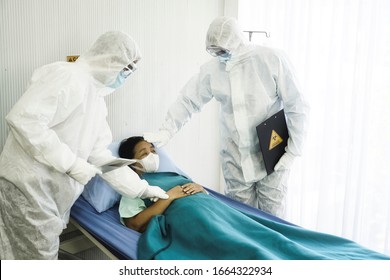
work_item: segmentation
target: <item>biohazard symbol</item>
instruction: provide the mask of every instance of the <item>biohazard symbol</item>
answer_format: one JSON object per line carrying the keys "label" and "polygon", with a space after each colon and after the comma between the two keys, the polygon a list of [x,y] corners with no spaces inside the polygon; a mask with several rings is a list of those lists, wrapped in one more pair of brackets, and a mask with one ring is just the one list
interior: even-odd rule
{"label": "biohazard symbol", "polygon": [[283,140],[278,134],[277,134],[275,130],[272,130],[270,141],[269,148],[269,150],[271,150],[277,146],[284,141]]}

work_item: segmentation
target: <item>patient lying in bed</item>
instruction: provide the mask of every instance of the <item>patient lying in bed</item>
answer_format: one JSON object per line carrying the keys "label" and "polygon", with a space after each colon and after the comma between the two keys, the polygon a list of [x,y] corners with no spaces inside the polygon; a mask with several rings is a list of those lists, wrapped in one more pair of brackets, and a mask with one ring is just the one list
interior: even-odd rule
{"label": "patient lying in bed", "polygon": [[[151,185],[159,186],[167,191],[170,197],[168,200],[160,200],[154,203],[148,200],[122,198],[120,204],[119,211],[125,225],[143,233],[139,239],[138,248],[138,259],[144,259],[281,259],[390,259],[390,257],[370,250],[352,241],[332,235],[311,231],[292,225],[281,223],[240,211],[225,204],[207,193],[204,188],[181,175],[172,172],[154,173],[146,173],[142,171],[141,165],[137,163],[135,171]],[[123,141],[118,152],[121,157],[141,160],[151,153],[157,153],[151,143],[144,141],[142,137],[132,137]]]}

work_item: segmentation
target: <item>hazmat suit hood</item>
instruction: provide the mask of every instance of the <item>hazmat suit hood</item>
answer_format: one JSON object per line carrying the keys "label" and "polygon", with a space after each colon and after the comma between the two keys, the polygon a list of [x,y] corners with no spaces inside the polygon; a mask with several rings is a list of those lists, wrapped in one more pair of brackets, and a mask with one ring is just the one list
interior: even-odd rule
{"label": "hazmat suit hood", "polygon": [[80,56],[76,63],[86,63],[90,68],[92,75],[101,85],[101,87],[106,87],[114,82],[119,72],[126,66],[133,62],[141,60],[141,54],[138,46],[134,39],[125,33],[118,31],[109,31],[100,36],[92,46],[90,49]]}
{"label": "hazmat suit hood", "polygon": [[238,53],[242,47],[246,45],[245,40],[240,27],[236,19],[231,17],[217,17],[210,25],[206,37],[206,48],[210,46],[216,46],[221,47],[230,51],[234,54]]}

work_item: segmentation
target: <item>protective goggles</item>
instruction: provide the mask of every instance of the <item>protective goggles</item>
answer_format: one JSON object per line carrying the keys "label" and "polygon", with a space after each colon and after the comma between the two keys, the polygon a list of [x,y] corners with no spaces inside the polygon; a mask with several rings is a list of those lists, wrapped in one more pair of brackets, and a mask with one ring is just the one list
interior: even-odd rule
{"label": "protective goggles", "polygon": [[231,52],[229,50],[216,46],[210,46],[206,48],[207,52],[211,55],[215,57],[219,56],[222,57],[227,57],[231,55]]}
{"label": "protective goggles", "polygon": [[136,63],[137,62],[133,62],[128,65],[129,66],[124,67],[122,71],[121,71],[124,78],[126,78],[132,74],[132,73],[136,71],[137,68]]}

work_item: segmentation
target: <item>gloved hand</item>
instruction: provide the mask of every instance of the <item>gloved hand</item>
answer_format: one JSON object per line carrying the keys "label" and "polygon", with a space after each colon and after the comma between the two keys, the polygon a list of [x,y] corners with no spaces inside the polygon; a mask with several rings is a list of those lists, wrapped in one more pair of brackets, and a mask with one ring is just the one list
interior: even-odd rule
{"label": "gloved hand", "polygon": [[141,197],[142,199],[146,198],[150,198],[154,202],[161,198],[162,199],[168,199],[169,197],[167,193],[159,187],[155,186],[148,186],[146,190],[144,192]]}
{"label": "gloved hand", "polygon": [[86,185],[94,176],[98,174],[98,175],[102,174],[101,170],[97,168],[97,167],[80,158],[77,158],[75,162],[72,166],[68,171],[67,174],[74,179],[83,185]]}
{"label": "gloved hand", "polygon": [[171,134],[166,130],[161,130],[157,132],[145,132],[143,136],[145,140],[156,145],[157,148],[159,148],[167,144],[171,138]]}
{"label": "gloved hand", "polygon": [[292,165],[294,160],[294,156],[287,152],[280,158],[280,159],[276,165],[275,165],[274,169],[275,171],[282,170],[290,169]]}

